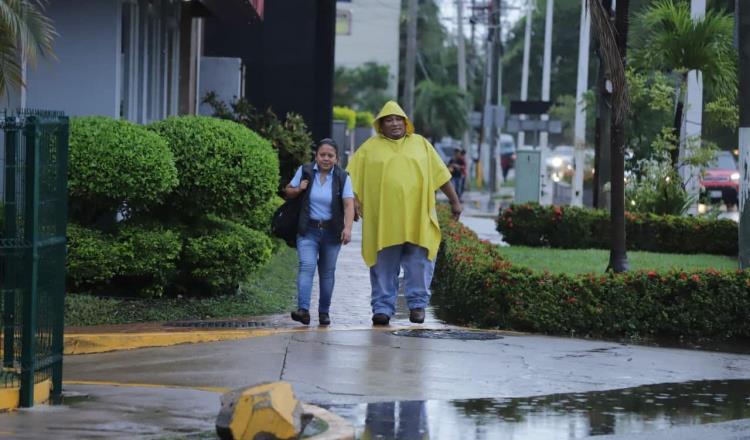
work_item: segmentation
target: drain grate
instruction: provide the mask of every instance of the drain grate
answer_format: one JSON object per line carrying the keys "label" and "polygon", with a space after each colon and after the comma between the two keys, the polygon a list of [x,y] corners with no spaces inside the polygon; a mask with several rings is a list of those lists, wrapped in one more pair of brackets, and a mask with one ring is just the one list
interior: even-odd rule
{"label": "drain grate", "polygon": [[408,330],[398,330],[391,333],[397,336],[416,337],[432,339],[444,339],[467,340],[491,340],[502,339],[503,337],[497,333],[493,332],[446,329],[412,329]]}
{"label": "drain grate", "polygon": [[249,321],[182,321],[180,322],[168,322],[163,325],[165,326],[172,327],[195,328],[246,328],[265,327],[269,325],[263,322]]}

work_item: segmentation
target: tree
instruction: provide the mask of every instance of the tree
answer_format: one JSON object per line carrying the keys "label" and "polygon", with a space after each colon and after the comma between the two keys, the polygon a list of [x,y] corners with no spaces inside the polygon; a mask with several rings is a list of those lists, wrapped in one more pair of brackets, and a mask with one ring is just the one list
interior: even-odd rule
{"label": "tree", "polygon": [[350,107],[360,111],[377,112],[386,101],[395,98],[388,95],[389,66],[370,62],[354,68],[339,67],[335,70],[333,106]]}
{"label": "tree", "polygon": [[431,81],[421,81],[416,88],[416,93],[414,117],[414,123],[422,134],[429,138],[438,139],[446,135],[457,138],[461,136],[468,126],[465,94],[454,84],[448,85],[437,84]]}
{"label": "tree", "polygon": [[[726,11],[708,10],[704,19],[692,20],[689,4],[684,2],[676,3],[672,0],[658,0],[638,17],[638,37],[634,54],[634,66],[647,70],[659,70],[673,75],[675,79],[675,100],[677,104],[673,120],[676,136],[679,140],[686,92],[687,72],[691,70],[700,70],[710,94],[734,100],[737,86],[736,53],[733,46],[734,32],[734,20]],[[671,154],[673,165],[677,166],[679,151],[675,147]]]}
{"label": "tree", "polygon": [[52,44],[56,35],[51,20],[44,15],[44,0],[0,0],[0,96],[4,95],[10,86],[18,87],[23,86],[23,82],[21,60],[25,59],[33,65],[39,56],[47,56],[52,54]]}

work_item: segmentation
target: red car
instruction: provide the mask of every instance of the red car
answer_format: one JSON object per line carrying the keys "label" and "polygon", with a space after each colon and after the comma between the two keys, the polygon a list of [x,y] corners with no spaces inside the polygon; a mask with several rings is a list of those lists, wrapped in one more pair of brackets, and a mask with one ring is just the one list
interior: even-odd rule
{"label": "red car", "polygon": [[713,163],[706,169],[701,181],[701,185],[707,193],[708,198],[712,201],[721,199],[729,206],[735,205],[738,199],[739,183],[740,176],[735,159],[731,152],[727,151],[720,151]]}

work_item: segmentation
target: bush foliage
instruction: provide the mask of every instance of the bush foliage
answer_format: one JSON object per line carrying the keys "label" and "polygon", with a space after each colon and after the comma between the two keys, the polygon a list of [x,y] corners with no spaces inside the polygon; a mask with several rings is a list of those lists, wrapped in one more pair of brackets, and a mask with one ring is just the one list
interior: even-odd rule
{"label": "bush foliage", "polygon": [[[513,205],[501,211],[497,221],[497,230],[502,233],[505,241],[512,245],[535,246],[547,246],[557,248],[580,249],[608,249],[610,245],[610,215],[607,211],[573,207],[546,207],[534,204]],[[725,255],[737,255],[737,224],[730,220],[715,220],[680,216],[626,213],[626,232],[628,249],[669,253],[703,253]]]}
{"label": "bush foliage", "polygon": [[72,218],[85,224],[98,221],[102,215],[111,215],[119,210],[126,212],[143,209],[158,202],[178,184],[174,156],[163,138],[141,126],[125,121],[99,116],[72,118],[69,153],[69,193]]}
{"label": "bush foliage", "polygon": [[278,159],[269,142],[254,132],[234,122],[210,117],[186,116],[169,118],[152,124],[149,128],[165,138],[174,155],[180,183],[170,197],[170,207],[183,215],[198,216],[207,213],[233,217],[249,213],[254,206],[264,203],[274,194],[278,185]]}
{"label": "bush foliage", "polygon": [[705,338],[750,337],[750,322],[746,318],[746,312],[750,306],[750,272],[709,270],[688,272],[678,271],[664,272],[646,271],[618,274],[552,275],[514,266],[502,258],[495,245],[478,239],[475,233],[452,219],[446,209],[439,212],[443,239],[438,256],[433,287],[435,301],[444,317],[455,323],[546,333],[618,337],[642,337],[659,336]]}
{"label": "bush foliage", "polygon": [[240,124],[220,119],[190,116],[170,119],[153,124],[149,129],[129,123],[101,117],[76,119],[71,134],[71,222],[68,228],[67,280],[70,291],[107,295],[153,297],[177,293],[202,294],[234,293],[239,283],[268,261],[273,245],[266,234],[272,213],[278,203],[275,193],[278,182],[278,159],[269,142]]}

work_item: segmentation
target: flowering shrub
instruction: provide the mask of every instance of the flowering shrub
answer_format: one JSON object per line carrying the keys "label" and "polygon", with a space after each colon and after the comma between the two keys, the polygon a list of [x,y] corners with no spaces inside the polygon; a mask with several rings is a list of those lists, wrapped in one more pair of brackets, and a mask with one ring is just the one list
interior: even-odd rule
{"label": "flowering shrub", "polygon": [[518,267],[503,259],[496,247],[488,242],[479,240],[472,231],[452,219],[444,208],[439,213],[443,239],[437,261],[433,285],[434,299],[441,317],[453,323],[547,333],[618,337],[623,336],[660,336],[706,338],[750,337],[750,321],[746,318],[750,307],[750,272],[709,270],[689,272],[672,271],[668,272],[641,271],[622,274],[580,275],[551,274]]}
{"label": "flowering shrub", "polygon": [[[501,211],[497,220],[497,230],[502,233],[505,241],[512,245],[535,246],[547,246],[557,248],[586,249],[608,249],[610,245],[610,217],[607,211],[573,207],[542,206],[534,204],[513,205]],[[628,249],[670,253],[702,253],[726,255],[737,255],[737,224],[730,220],[712,220],[690,217],[663,215],[626,213],[626,229]]]}

